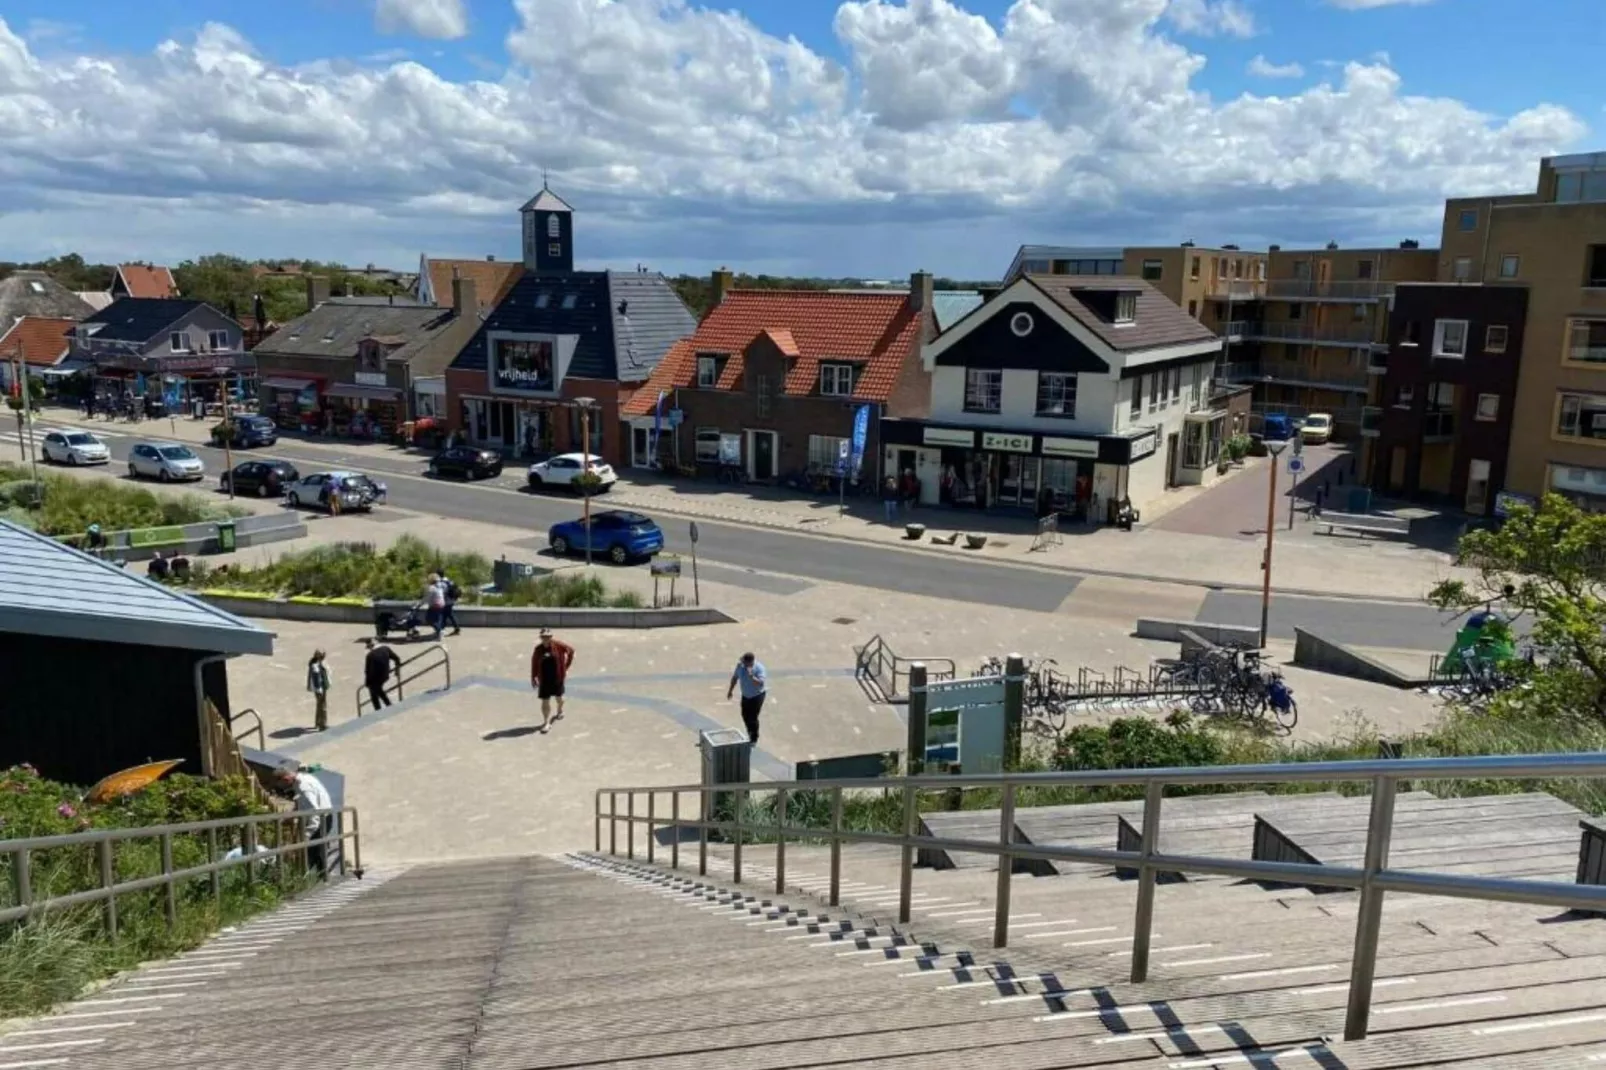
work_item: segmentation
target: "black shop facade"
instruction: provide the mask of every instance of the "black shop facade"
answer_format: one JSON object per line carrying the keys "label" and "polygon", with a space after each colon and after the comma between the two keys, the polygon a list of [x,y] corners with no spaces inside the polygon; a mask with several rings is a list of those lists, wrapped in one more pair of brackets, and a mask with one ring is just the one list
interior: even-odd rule
{"label": "black shop facade", "polygon": [[1111,502],[1123,496],[1128,468],[1156,453],[1159,438],[1152,428],[1135,429],[1131,434],[1078,435],[1069,433],[1051,434],[1029,429],[889,418],[879,424],[887,473],[914,473],[920,488],[919,503],[964,509],[1030,512],[1040,516],[1052,511],[1074,519],[1105,520]]}

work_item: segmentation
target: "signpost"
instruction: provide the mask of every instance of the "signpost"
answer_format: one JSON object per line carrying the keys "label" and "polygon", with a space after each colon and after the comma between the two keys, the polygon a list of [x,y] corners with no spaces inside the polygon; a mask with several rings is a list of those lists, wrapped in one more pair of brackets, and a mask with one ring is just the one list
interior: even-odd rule
{"label": "signpost", "polygon": [[691,553],[694,588],[694,604],[700,606],[700,595],[697,566],[697,552],[696,548],[700,537],[699,527],[695,520],[689,523],[689,536],[692,549]]}
{"label": "signpost", "polygon": [[1294,517],[1299,477],[1304,468],[1304,463],[1300,455],[1301,441],[1295,438],[1294,451],[1288,462],[1288,470],[1292,474],[1293,479],[1289,494],[1290,500],[1288,520],[1288,529],[1292,530],[1294,526]]}
{"label": "signpost", "polygon": [[851,445],[849,441],[845,439],[839,442],[837,467],[839,482],[839,517],[845,513],[845,489],[848,477],[848,469],[850,461]]}

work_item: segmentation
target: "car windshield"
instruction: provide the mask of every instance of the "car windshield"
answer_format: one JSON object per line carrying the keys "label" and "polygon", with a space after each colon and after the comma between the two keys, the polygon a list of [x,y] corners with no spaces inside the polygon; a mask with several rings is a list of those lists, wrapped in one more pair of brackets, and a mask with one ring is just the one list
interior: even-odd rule
{"label": "car windshield", "polygon": [[1329,417],[1325,416],[1311,416],[1307,422],[1307,426],[1315,428],[1325,428],[1330,422]]}
{"label": "car windshield", "polygon": [[67,435],[67,442],[72,445],[78,446],[93,445],[98,445],[99,441],[92,435],[87,433],[76,433]]}
{"label": "car windshield", "polygon": [[187,460],[195,457],[192,451],[183,446],[159,447],[158,452],[162,458],[170,460]]}

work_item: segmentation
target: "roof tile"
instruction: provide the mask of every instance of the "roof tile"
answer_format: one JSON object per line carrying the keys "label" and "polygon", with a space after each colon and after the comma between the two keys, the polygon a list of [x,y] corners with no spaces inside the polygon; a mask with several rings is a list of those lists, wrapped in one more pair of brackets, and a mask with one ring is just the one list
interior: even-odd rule
{"label": "roof tile", "polygon": [[172,298],[180,295],[170,270],[165,265],[123,264],[117,267],[130,296],[140,298]]}
{"label": "roof tile", "polygon": [[23,358],[29,365],[52,366],[70,350],[70,335],[77,323],[73,319],[33,316],[24,316],[13,323],[10,329],[0,334],[0,359]]}
{"label": "roof tile", "polygon": [[458,277],[470,279],[475,283],[476,297],[481,311],[493,308],[504,298],[524,272],[523,263],[518,261],[509,262],[466,259],[426,259],[430,285],[437,307],[450,308],[453,304],[453,278]]}
{"label": "roof tile", "polygon": [[[1146,281],[1132,276],[1031,274],[1024,277],[1112,349],[1124,352],[1201,342],[1219,342],[1219,336],[1195,319]],[[1082,294],[1113,289],[1138,292],[1136,318],[1132,324],[1117,326],[1084,303]]]}

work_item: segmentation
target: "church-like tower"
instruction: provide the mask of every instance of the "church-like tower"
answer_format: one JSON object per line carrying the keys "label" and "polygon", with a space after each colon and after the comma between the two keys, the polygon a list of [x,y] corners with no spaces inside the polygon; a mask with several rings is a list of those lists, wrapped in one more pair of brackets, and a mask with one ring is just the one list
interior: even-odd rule
{"label": "church-like tower", "polygon": [[573,209],[546,186],[544,179],[541,191],[521,208],[523,262],[526,270],[544,274],[568,273],[574,271],[573,238]]}

